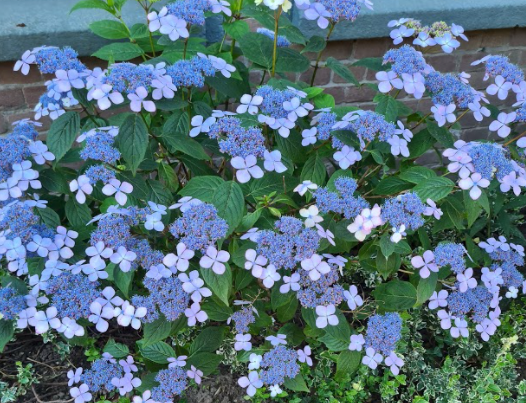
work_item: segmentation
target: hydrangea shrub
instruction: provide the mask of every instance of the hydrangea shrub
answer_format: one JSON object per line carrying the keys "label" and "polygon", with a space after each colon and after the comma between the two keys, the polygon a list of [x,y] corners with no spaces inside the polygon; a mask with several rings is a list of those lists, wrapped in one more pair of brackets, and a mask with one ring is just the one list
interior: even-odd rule
{"label": "hydrangea shrub", "polygon": [[[284,396],[286,391],[309,392],[303,376],[323,354],[335,362],[334,377],[352,375],[361,365],[398,375],[404,368],[404,321],[413,315],[431,312],[446,337],[488,339],[495,335],[508,301],[525,292],[523,235],[517,225],[523,221],[526,137],[515,128],[525,121],[526,82],[522,71],[504,56],[492,55],[475,62],[485,70],[488,87],[483,93],[470,86],[470,74],[439,72],[426,62],[424,50],[437,45],[450,54],[467,39],[461,26],[440,22],[427,26],[408,18],[389,22],[394,45],[381,59],[366,59],[355,63],[376,71],[375,111],[335,105],[334,98],[312,84],[321,64],[355,86],[363,85],[336,59],[323,60],[323,50],[339,21],[354,21],[364,7],[373,8],[369,0],[296,0],[296,7],[328,33],[306,39],[287,16],[293,4],[288,0],[177,0],[158,8],[155,1],[138,0],[145,12],[145,23],[128,26],[120,16],[125,0],[82,0],[72,9],[100,8],[113,18],[92,23],[93,33],[115,41],[94,54],[108,65],[89,69],[71,48],[41,47],[26,51],[14,67],[23,74],[36,67],[50,79],[35,111],[35,120],[16,121],[10,134],[0,140],[0,256],[3,262],[0,295],[0,347],[25,327],[48,338],[59,338],[76,345],[101,347],[89,368],[73,368],[67,373],[74,403],[94,401],[100,396],[124,396],[136,403],[168,403],[228,362],[245,371],[238,382],[248,395]],[[463,141],[461,123],[466,113],[488,122],[488,135],[495,131],[498,140]],[[222,15],[225,35],[220,43],[207,44],[199,35],[208,16]],[[434,103],[429,113],[414,112],[396,98],[402,90],[418,99],[428,95]],[[515,108],[503,111],[489,104],[492,99],[516,98]],[[313,65],[311,83],[288,81],[292,74],[306,72]],[[434,168],[417,163],[428,150],[438,153]],[[53,120],[45,141],[38,136],[39,119]],[[133,343],[121,344],[113,339],[122,332],[132,335]],[[250,71],[262,71],[261,83],[250,82]],[[262,27],[252,33],[247,18],[256,19]]]}

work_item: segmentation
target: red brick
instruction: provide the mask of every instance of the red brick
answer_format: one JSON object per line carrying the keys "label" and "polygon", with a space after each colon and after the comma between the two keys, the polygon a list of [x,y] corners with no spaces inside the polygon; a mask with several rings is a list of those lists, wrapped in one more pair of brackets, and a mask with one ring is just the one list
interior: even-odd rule
{"label": "red brick", "polygon": [[350,58],[352,53],[353,45],[351,41],[334,41],[329,43],[323,54],[323,58],[326,59],[330,56],[339,60],[345,60]]}
{"label": "red brick", "polygon": [[370,101],[375,97],[376,91],[371,89],[365,85],[360,87],[349,87],[347,90],[345,102],[347,103],[362,102],[366,102]]}
{"label": "red brick", "polygon": [[20,71],[15,72],[13,69],[15,62],[13,61],[9,61],[7,62],[0,62],[0,84],[20,84],[33,83],[43,81],[43,78],[38,70],[36,66],[31,66],[28,76],[23,75]]}
{"label": "red brick", "polygon": [[509,46],[512,34],[512,30],[506,29],[500,30],[489,30],[485,31],[485,33],[482,37],[481,46],[484,48],[492,48],[505,46]]}
{"label": "red brick", "polygon": [[[324,86],[330,83],[331,79],[331,70],[328,68],[322,68],[324,67],[318,69],[314,82],[314,86]],[[299,80],[310,84],[314,70],[315,69],[310,69],[304,73],[300,76]]]}
{"label": "red brick", "polygon": [[40,98],[46,91],[46,87],[44,86],[27,86],[22,88],[25,100],[25,102],[29,107],[33,107],[38,103]]}
{"label": "red brick", "polygon": [[[466,42],[461,39],[461,46],[458,51],[463,51],[478,50],[482,47],[482,43],[483,39],[486,34],[485,31],[471,31],[466,33],[466,35],[470,41]],[[495,31],[487,31],[491,33]]]}
{"label": "red brick", "polygon": [[515,28],[512,33],[510,41],[509,46],[513,47],[518,46],[516,47],[521,47],[526,45],[526,29],[520,28]]}
{"label": "red brick", "polygon": [[498,139],[498,136],[494,135],[489,131],[487,127],[477,127],[479,128],[468,129],[462,131],[462,140],[467,141],[486,140],[491,139],[495,140]]}
{"label": "red brick", "polygon": [[454,54],[439,54],[441,55],[433,56],[428,58],[428,63],[432,66],[438,71],[443,73],[454,72],[457,70],[457,63],[456,58]]}
{"label": "red brick", "polygon": [[345,87],[343,86],[340,86],[336,87],[330,87],[325,89],[325,93],[332,95],[335,99],[336,104],[346,103],[348,102],[345,97]]}
{"label": "red brick", "polygon": [[25,105],[24,95],[21,88],[15,88],[13,89],[6,89],[0,90],[0,109],[9,109],[18,108]]}
{"label": "red brick", "polygon": [[388,38],[381,38],[379,39],[372,39],[358,40],[354,43],[353,50],[353,58],[358,59],[369,57],[381,57],[388,49],[392,41]]}

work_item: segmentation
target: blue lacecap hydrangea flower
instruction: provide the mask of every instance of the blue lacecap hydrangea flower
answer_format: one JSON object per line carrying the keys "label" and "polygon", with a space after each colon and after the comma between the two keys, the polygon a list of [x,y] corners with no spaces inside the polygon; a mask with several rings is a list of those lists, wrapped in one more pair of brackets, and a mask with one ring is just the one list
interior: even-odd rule
{"label": "blue lacecap hydrangea flower", "polygon": [[205,83],[205,77],[210,76],[215,76],[216,70],[209,59],[196,56],[189,60],[180,60],[170,66],[166,69],[166,74],[172,77],[173,83],[176,87],[191,87],[202,88]]}
{"label": "blue lacecap hydrangea flower", "polygon": [[76,320],[83,318],[87,319],[90,314],[90,305],[102,294],[97,290],[98,282],[92,282],[85,276],[81,274],[74,274],[65,272],[60,275],[50,279],[46,291],[50,297],[51,305],[57,308],[57,317],[62,318],[67,317]]}
{"label": "blue lacecap hydrangea flower", "polygon": [[55,47],[43,47],[34,52],[36,64],[43,74],[53,74],[58,70],[75,70],[79,72],[86,70],[86,66],[80,62],[76,51],[69,47],[65,47],[62,49]]}
{"label": "blue lacecap hydrangea flower", "polygon": [[84,371],[81,375],[80,380],[88,386],[90,391],[96,393],[104,390],[111,392],[117,388],[111,382],[113,378],[122,378],[124,374],[123,368],[116,362],[113,363],[103,357],[93,362],[91,368]]}
{"label": "blue lacecap hydrangea flower", "polygon": [[440,267],[444,267],[449,266],[453,272],[457,274],[462,273],[466,269],[466,265],[465,261],[466,251],[463,245],[454,243],[442,243],[436,247],[434,253],[435,259],[435,263]]}
{"label": "blue lacecap hydrangea flower", "polygon": [[396,343],[401,339],[402,319],[398,313],[387,313],[384,315],[375,315],[369,318],[367,326],[365,341],[365,348],[373,348],[376,352],[387,356],[396,349]]}
{"label": "blue lacecap hydrangea flower", "polygon": [[407,229],[416,230],[424,224],[423,214],[425,210],[425,206],[416,193],[410,192],[387,200],[383,206],[381,215],[383,220],[396,228],[400,228],[403,224]]}
{"label": "blue lacecap hydrangea flower", "polygon": [[475,98],[470,86],[459,79],[457,75],[449,74],[444,74],[434,71],[425,76],[425,87],[432,95],[432,100],[435,105],[445,105],[456,104],[458,108],[466,109],[470,103],[474,102]]}
{"label": "blue lacecap hydrangea flower", "polygon": [[391,70],[400,76],[404,73],[408,74],[423,73],[427,65],[427,64],[421,52],[408,45],[405,45],[397,49],[391,49],[385,54],[383,59],[384,63],[391,63],[392,65]]}
{"label": "blue lacecap hydrangea flower", "polygon": [[0,314],[3,320],[11,320],[15,319],[18,314],[27,307],[24,296],[19,294],[17,290],[12,287],[8,286],[6,287],[0,288]]}
{"label": "blue lacecap hydrangea flower", "polygon": [[313,281],[310,277],[308,272],[302,269],[297,270],[300,275],[300,284],[301,288],[297,293],[297,297],[303,307],[308,308],[315,308],[318,306],[325,306],[332,305],[336,306],[340,305],[343,299],[344,288],[337,283],[339,279],[338,269],[334,268],[328,273],[321,275],[320,279]]}
{"label": "blue lacecap hydrangea flower", "polygon": [[256,319],[253,310],[249,307],[245,307],[240,310],[235,312],[231,317],[231,319],[235,324],[235,328],[237,333],[247,333],[249,330],[249,324],[255,323]]}
{"label": "blue lacecap hydrangea flower", "polygon": [[357,188],[357,183],[354,179],[347,177],[340,177],[333,182],[337,192],[328,191],[328,188],[320,188],[315,191],[313,196],[316,200],[316,204],[320,211],[326,214],[330,212],[333,212],[341,214],[347,219],[353,219],[360,214],[362,210],[369,207],[367,201],[360,196],[353,196]]}
{"label": "blue lacecap hydrangea flower", "polygon": [[481,323],[487,316],[489,312],[491,302],[493,298],[493,294],[484,286],[479,286],[474,288],[470,289],[465,292],[454,292],[449,295],[447,299],[448,304],[448,308],[451,314],[457,317],[464,318],[471,312],[471,317],[474,322]]}
{"label": "blue lacecap hydrangea flower", "polygon": [[175,397],[181,395],[187,386],[187,378],[186,373],[181,367],[174,367],[172,368],[164,369],[159,371],[155,378],[156,381],[159,382],[159,386],[152,388],[152,399],[157,402],[172,402]]}
{"label": "blue lacecap hydrangea flower", "polygon": [[167,5],[168,13],[169,15],[173,15],[179,19],[181,19],[192,25],[199,25],[201,26],[205,24],[205,12],[213,10],[212,9],[210,0],[177,0]]}
{"label": "blue lacecap hydrangea flower", "polygon": [[261,159],[266,151],[265,144],[265,139],[260,128],[254,127],[244,128],[240,119],[233,117],[223,117],[211,126],[208,136],[213,139],[217,139],[220,151],[234,157],[238,156],[245,158],[252,155]]}
{"label": "blue lacecap hydrangea flower", "polygon": [[260,364],[261,369],[260,378],[264,384],[269,385],[282,384],[287,379],[285,378],[294,379],[299,372],[300,367],[297,361],[298,357],[297,352],[282,345],[279,345],[263,355],[263,358]]}

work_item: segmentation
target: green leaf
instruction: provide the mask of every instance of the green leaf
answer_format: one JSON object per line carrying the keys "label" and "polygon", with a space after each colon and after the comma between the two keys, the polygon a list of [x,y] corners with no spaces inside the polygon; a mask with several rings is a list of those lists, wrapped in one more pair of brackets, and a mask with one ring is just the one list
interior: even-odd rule
{"label": "green leaf", "polygon": [[[55,169],[45,169],[40,172],[39,179],[45,189],[51,192],[62,193],[69,193],[69,188],[68,181],[63,170]],[[62,161],[64,162],[64,158]]]}
{"label": "green leaf", "polygon": [[431,296],[435,290],[438,280],[438,273],[431,272],[430,276],[426,279],[420,278],[417,287],[417,305],[424,304]]}
{"label": "green leaf", "polygon": [[432,122],[427,122],[427,128],[432,136],[440,143],[443,147],[450,148],[454,147],[454,143],[455,141],[453,135],[449,131],[446,126],[439,127],[436,123]]}
{"label": "green leaf", "polygon": [[325,48],[327,44],[325,38],[318,36],[312,36],[309,40],[307,44],[301,52],[301,53],[312,52],[320,52],[325,49]]}
{"label": "green leaf", "polygon": [[34,210],[36,211],[36,212],[40,217],[43,223],[47,225],[52,228],[55,228],[60,225],[60,219],[58,215],[55,211],[48,207],[47,207],[43,209],[38,208]]}
{"label": "green leaf", "polygon": [[335,72],[339,76],[348,82],[353,84],[356,86],[361,85],[354,75],[349,69],[349,68],[339,61],[333,57],[329,57],[326,62],[326,66]]}
{"label": "green leaf", "polygon": [[0,320],[0,352],[2,352],[7,343],[8,343],[13,336],[14,334],[14,326],[15,322],[14,321],[2,320],[4,319]]}
{"label": "green leaf", "polygon": [[410,156],[406,159],[414,159],[419,157],[427,151],[434,145],[436,141],[431,135],[428,129],[425,129],[415,134],[412,140],[408,145],[408,148],[410,152]]}
{"label": "green leaf", "polygon": [[118,359],[126,357],[129,355],[129,349],[127,345],[115,342],[115,340],[114,339],[110,339],[105,346],[102,352],[106,352],[112,355],[114,358]]}
{"label": "green leaf", "polygon": [[277,51],[276,68],[276,72],[281,73],[289,73],[293,72],[300,73],[304,72],[309,69],[310,63],[308,59],[304,56],[300,54],[297,50],[290,48],[278,48]]}
{"label": "green leaf", "polygon": [[143,357],[158,364],[165,364],[169,361],[166,360],[171,357],[176,357],[176,354],[172,347],[163,341],[159,341],[155,343],[140,349]]}
{"label": "green leaf", "polygon": [[238,226],[243,218],[245,205],[243,193],[240,186],[236,182],[230,181],[221,184],[216,190],[211,203],[217,208],[218,215],[227,221],[229,228],[228,233],[232,233]]}
{"label": "green leaf", "polygon": [[133,59],[141,56],[144,54],[144,50],[136,44],[131,43],[117,42],[119,43],[114,43],[104,46],[92,55],[93,56],[103,60],[110,61],[125,61]]}
{"label": "green leaf", "polygon": [[397,244],[396,244],[390,240],[390,236],[386,232],[380,239],[380,245],[381,253],[382,253],[384,257],[389,257],[395,250]]}
{"label": "green leaf", "polygon": [[219,327],[208,327],[201,330],[190,346],[190,355],[192,355],[203,352],[207,352],[214,353],[221,345],[223,341],[227,327],[221,326]]}
{"label": "green leaf", "polygon": [[380,181],[378,185],[375,188],[373,192],[374,194],[383,195],[388,195],[392,196],[405,190],[412,189],[413,185],[396,176],[392,176],[384,179]]}
{"label": "green leaf", "polygon": [[300,181],[310,180],[320,186],[325,183],[326,173],[326,168],[323,162],[323,158],[316,152],[307,160],[301,172]]}
{"label": "green leaf", "polygon": [[92,32],[101,37],[107,39],[125,39],[129,37],[128,31],[126,27],[123,23],[117,21],[111,20],[99,20],[101,21],[96,21],[90,24],[89,27],[92,31]]}
{"label": "green leaf", "polygon": [[444,213],[440,220],[435,224],[433,231],[436,232],[440,230],[451,228],[464,229],[463,221],[465,208],[463,204],[460,199],[454,196],[450,196],[442,203],[440,207]]}
{"label": "green leaf", "polygon": [[207,314],[210,320],[215,321],[227,321],[228,319],[233,313],[232,308],[228,307],[222,303],[217,302],[212,299],[210,299],[202,304],[202,308]]}
{"label": "green leaf", "polygon": [[134,114],[127,117],[120,128],[117,138],[119,149],[123,157],[134,176],[140,164],[143,160],[148,146],[148,129],[146,125],[139,115]]}
{"label": "green leaf", "polygon": [[379,94],[379,100],[378,104],[376,108],[376,113],[384,115],[386,120],[391,122],[395,122],[398,117],[398,106],[397,101],[393,98],[389,96],[384,94]]}
{"label": "green leaf", "polygon": [[159,204],[165,205],[169,205],[173,200],[172,194],[158,181],[152,180],[147,180],[146,184],[148,188],[148,193],[147,197],[148,201],[152,201]]}
{"label": "green leaf", "polygon": [[161,314],[159,318],[152,322],[144,324],[144,333],[142,341],[141,339],[141,344],[143,348],[165,339],[171,334],[171,322],[169,321]]}
{"label": "green leaf", "polygon": [[469,191],[463,191],[465,209],[467,214],[468,228],[472,228],[471,227],[479,217],[482,211],[482,207],[477,201],[472,199],[469,195]]}
{"label": "green leaf", "polygon": [[195,140],[189,137],[189,115],[184,111],[175,111],[169,119],[168,119],[163,127],[163,134],[161,138],[167,145],[171,152],[179,151],[199,160],[209,160],[210,158],[204,149],[202,145]]}
{"label": "green leaf", "polygon": [[398,271],[401,265],[401,260],[400,255],[396,254],[392,254],[387,257],[380,253],[376,257],[376,263],[377,269],[384,279],[386,279],[392,274]]}
{"label": "green leaf", "polygon": [[246,21],[242,20],[237,20],[232,22],[223,24],[223,27],[226,33],[235,40],[240,41],[250,32],[250,26]]}
{"label": "green leaf", "polygon": [[344,316],[338,311],[337,314],[339,321],[338,325],[334,326],[329,325],[325,329],[325,334],[318,339],[323,342],[330,351],[342,351],[347,350],[349,345],[351,332],[350,327]]}
{"label": "green leaf", "polygon": [[47,136],[47,145],[49,149],[55,156],[55,162],[58,162],[70,149],[73,144],[80,129],[80,122],[79,113],[71,111],[62,115],[52,123]]}
{"label": "green leaf", "polygon": [[176,173],[173,167],[168,164],[164,162],[160,162],[158,166],[158,171],[159,179],[166,187],[170,192],[176,192],[179,187],[179,181]]}
{"label": "green leaf", "polygon": [[385,71],[390,69],[389,64],[384,64],[382,58],[377,58],[371,57],[369,58],[365,58],[361,59],[354,63],[353,62],[353,66],[362,66],[367,68],[373,71]]}
{"label": "green leaf", "polygon": [[106,11],[112,14],[114,14],[113,10],[112,9],[107,3],[102,0],[81,0],[74,5],[70,11],[70,13],[71,13],[77,10],[84,9],[101,9]]}
{"label": "green leaf", "polygon": [[286,304],[279,307],[276,312],[278,320],[283,323],[287,322],[292,319],[295,315],[298,307],[298,299],[294,297],[289,300]]}
{"label": "green leaf", "polygon": [[417,193],[420,198],[425,201],[429,198],[436,202],[448,196],[451,192],[455,185],[450,179],[443,177],[431,177],[417,185],[413,190]]}
{"label": "green leaf", "polygon": [[194,198],[198,199],[204,202],[211,203],[217,190],[224,182],[220,177],[214,176],[200,176],[191,179],[182,190],[178,191],[180,196],[190,196]]}
{"label": "green leaf", "polygon": [[216,371],[219,365],[222,360],[222,356],[215,354],[207,352],[203,352],[190,356],[187,361],[187,365],[191,366],[192,365],[203,372],[204,375],[207,376]]}
{"label": "green leaf", "polygon": [[124,272],[117,266],[114,266],[113,277],[114,275],[114,281],[119,290],[123,293],[126,298],[128,298],[134,274],[134,271]]}
{"label": "green leaf", "polygon": [[201,276],[214,295],[220,299],[225,305],[229,306],[229,297],[231,292],[232,286],[232,273],[230,268],[228,264],[225,264],[226,268],[225,272],[220,275],[216,274],[212,269],[200,269]]}
{"label": "green leaf", "polygon": [[361,361],[362,354],[357,351],[342,351],[339,355],[337,360],[335,378],[336,381],[341,381],[347,379],[348,376],[354,374],[358,369],[360,365]]}
{"label": "green leaf", "polygon": [[310,391],[302,375],[298,374],[295,378],[291,379],[292,378],[285,378],[284,385],[286,388],[296,392],[310,392]]}
{"label": "green leaf", "polygon": [[378,303],[379,307],[387,311],[397,311],[409,309],[413,307],[417,301],[417,291],[411,283],[405,281],[395,280],[389,281],[391,282],[379,284],[373,292],[374,297]]}
{"label": "green leaf", "polygon": [[85,204],[79,204],[75,198],[69,198],[65,206],[65,210],[66,216],[73,227],[78,228],[82,228],[92,219],[91,212],[90,208]]}
{"label": "green leaf", "polygon": [[416,185],[427,181],[428,179],[436,177],[436,173],[432,170],[428,168],[419,166],[414,166],[400,173],[400,178],[408,182],[413,183]]}
{"label": "green leaf", "polygon": [[271,39],[261,34],[251,32],[244,35],[244,36],[239,42],[243,55],[249,60],[263,67],[268,70],[272,68],[273,56],[273,43]]}

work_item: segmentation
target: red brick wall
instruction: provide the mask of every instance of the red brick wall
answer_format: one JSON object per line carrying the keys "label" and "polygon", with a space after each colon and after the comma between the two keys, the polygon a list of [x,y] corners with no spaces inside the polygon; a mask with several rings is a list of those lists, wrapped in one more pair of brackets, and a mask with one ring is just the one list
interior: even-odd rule
{"label": "red brick wall", "polygon": [[[464,71],[472,74],[471,83],[477,89],[484,89],[487,85],[482,81],[483,75],[481,66],[471,67],[471,62],[488,54],[501,54],[509,56],[511,61],[526,68],[526,28],[520,28],[486,31],[475,31],[467,33],[470,42],[463,42],[460,48],[452,54],[433,53],[428,55],[428,62],[441,72],[457,72]],[[14,62],[1,62],[0,67],[0,134],[8,131],[12,122],[24,118],[33,116],[32,110],[45,89],[44,83],[50,77],[42,77],[34,67],[28,76],[12,71]],[[373,106],[371,102],[375,92],[366,86],[357,88],[346,83],[327,68],[321,68],[318,73],[315,84],[326,88],[326,92],[334,96],[338,104],[356,105],[368,110]],[[331,42],[324,54],[324,59],[331,56],[349,65],[362,58],[369,57],[380,57],[391,47],[391,41],[387,38]],[[481,127],[468,113],[461,122],[464,129],[463,137],[467,140],[486,138],[488,133],[488,120],[483,121]],[[375,82],[374,73],[362,67],[351,67],[352,71],[361,82]],[[428,112],[431,104],[428,98],[418,101],[409,96],[406,101],[409,106]],[[49,128],[49,118],[42,118],[43,130]],[[310,81],[311,72],[307,72],[301,75],[303,81]],[[89,58],[84,61],[89,65],[94,65],[95,61]],[[501,101],[492,96],[492,103],[497,104]],[[255,74],[254,82],[259,84],[259,79]],[[401,93],[398,99],[403,100],[405,95]],[[509,103],[513,103],[510,96]]]}

